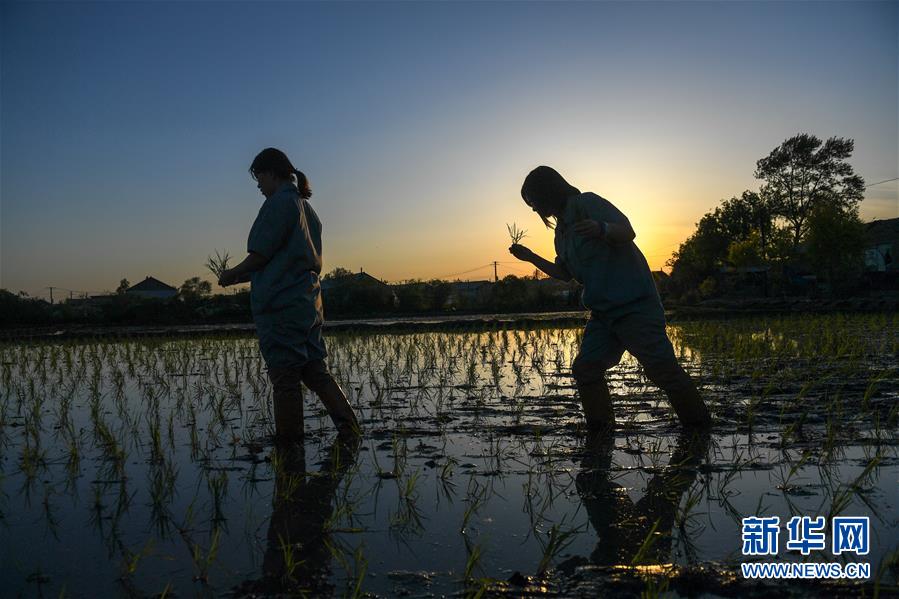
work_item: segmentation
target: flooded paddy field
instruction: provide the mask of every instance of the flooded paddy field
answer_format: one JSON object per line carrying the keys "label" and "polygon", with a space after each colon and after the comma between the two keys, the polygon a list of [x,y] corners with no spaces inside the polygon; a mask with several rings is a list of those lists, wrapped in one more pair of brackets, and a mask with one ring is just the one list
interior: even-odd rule
{"label": "flooded paddy field", "polygon": [[[895,596],[899,558],[899,321],[895,314],[829,315],[682,322],[668,327],[676,351],[711,406],[715,422],[710,434],[685,434],[673,419],[667,403],[629,354],[608,374],[619,427],[607,435],[584,430],[570,369],[582,333],[579,327],[540,326],[389,334],[341,332],[327,336],[332,369],[361,417],[365,436],[357,443],[339,442],[318,399],[305,393],[305,450],[279,453],[272,446],[271,390],[255,338],[244,336],[174,339],[8,342],[0,345],[0,581],[3,596],[419,596],[764,596]],[[868,563],[871,576],[863,580],[748,582],[739,568],[749,562]],[[781,523],[777,556],[742,556],[742,517],[778,516]],[[869,517],[869,552],[865,555],[830,551],[832,517]],[[787,522],[794,516],[824,516],[828,549],[803,552],[787,548]]]}

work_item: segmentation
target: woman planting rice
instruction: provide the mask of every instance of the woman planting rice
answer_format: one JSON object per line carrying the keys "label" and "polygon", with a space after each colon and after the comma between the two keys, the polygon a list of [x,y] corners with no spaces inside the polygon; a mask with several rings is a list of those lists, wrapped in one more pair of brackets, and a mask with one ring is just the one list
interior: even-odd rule
{"label": "woman planting rice", "polygon": [[251,306],[261,351],[272,383],[276,436],[278,443],[294,443],[303,436],[303,416],[301,382],[318,395],[340,433],[345,435],[359,433],[358,421],[343,391],[328,370],[325,362],[326,350],[322,336],[323,314],[319,276],[322,266],[321,222],[308,202],[311,192],[307,179],[279,149],[267,148],[257,155],[249,169],[261,192],[266,198],[250,231],[247,245],[248,257],[234,268],[223,270],[218,283],[223,286],[251,281]]}
{"label": "woman planting rice", "polygon": [[633,241],[635,234],[627,218],[607,200],[593,193],[581,193],[552,168],[540,165],[526,177],[521,192],[522,198],[541,218],[547,226],[555,228],[556,261],[545,260],[521,244],[513,243],[509,250],[517,258],[531,263],[551,277],[566,281],[574,279],[584,285],[583,303],[592,313],[585,330],[581,347],[572,369],[588,426],[596,429],[614,425],[614,415],[604,372],[619,363],[625,349],[642,364],[648,378],[665,391],[674,410],[682,423],[690,426],[707,426],[710,422],[709,413],[691,380],[678,363],[666,334],[664,311],[646,260]]}

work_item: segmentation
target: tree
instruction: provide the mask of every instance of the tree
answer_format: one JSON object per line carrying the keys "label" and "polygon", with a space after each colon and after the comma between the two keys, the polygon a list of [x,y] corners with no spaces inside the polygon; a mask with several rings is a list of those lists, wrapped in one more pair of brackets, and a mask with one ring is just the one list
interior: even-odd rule
{"label": "tree", "polygon": [[702,281],[715,271],[726,253],[730,239],[721,228],[717,213],[711,212],[703,216],[697,224],[697,229],[687,240],[682,243],[667,263],[672,269],[670,287],[673,293],[680,295],[697,288]]}
{"label": "tree", "polygon": [[396,285],[392,288],[397,299],[397,307],[400,312],[418,312],[423,311],[426,307],[425,293],[426,291],[426,284],[419,280],[408,280]]}
{"label": "tree", "polygon": [[452,292],[452,287],[448,282],[437,279],[435,279],[428,282],[429,292],[429,307],[435,311],[442,311]]}
{"label": "tree", "polygon": [[353,272],[345,268],[341,267],[338,267],[323,276],[323,280],[330,280],[337,279],[353,275]]}
{"label": "tree", "polygon": [[51,308],[47,303],[35,298],[31,298],[24,291],[20,291],[16,294],[0,288],[0,325],[20,326],[24,324],[41,324],[53,321]]}
{"label": "tree", "polygon": [[116,294],[121,295],[125,294],[126,290],[131,286],[129,282],[126,278],[122,278],[120,283],[116,290]]}
{"label": "tree", "polygon": [[510,274],[494,284],[491,289],[491,298],[494,309],[507,311],[514,310],[519,310],[524,308],[527,296],[527,288],[525,280]]}
{"label": "tree", "polygon": [[[775,237],[774,211],[767,198],[746,189],[741,195],[723,201],[715,210],[704,215],[697,225],[696,231],[682,244],[667,263],[672,269],[670,280],[667,285],[671,292],[678,295],[695,289],[710,277],[714,277],[720,266],[736,257],[744,266],[747,259],[753,261],[753,265],[761,265],[769,260],[771,240]],[[750,257],[746,252],[753,252],[756,256]]]}
{"label": "tree", "polygon": [[727,260],[736,268],[761,266],[764,262],[763,253],[760,240],[760,236],[758,232],[753,232],[749,237],[741,241],[735,241],[730,244],[727,251]]}
{"label": "tree", "polygon": [[807,254],[810,262],[819,278],[828,281],[832,292],[841,293],[852,288],[857,282],[863,269],[864,257],[864,225],[858,215],[857,208],[843,210],[833,204],[824,204],[815,208],[809,218],[809,231],[807,237]]}
{"label": "tree", "polygon": [[863,196],[864,180],[853,172],[853,168],[847,161],[854,149],[854,140],[832,137],[823,143],[817,136],[802,133],[786,140],[766,157],[758,160],[755,177],[764,181],[759,193],[774,212],[775,216],[783,218],[787,223],[792,233],[793,250],[797,251],[809,230],[809,218],[817,207],[828,204],[843,210],[854,209]]}
{"label": "tree", "polygon": [[186,301],[195,301],[211,293],[212,287],[209,281],[202,280],[198,277],[192,277],[184,282],[180,288],[178,293],[180,298]]}

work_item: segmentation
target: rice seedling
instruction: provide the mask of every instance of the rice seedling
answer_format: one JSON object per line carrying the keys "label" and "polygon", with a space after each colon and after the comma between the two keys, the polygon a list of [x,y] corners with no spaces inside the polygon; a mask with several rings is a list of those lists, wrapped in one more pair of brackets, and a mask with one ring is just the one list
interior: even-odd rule
{"label": "rice seedling", "polygon": [[652,549],[658,540],[658,536],[657,532],[661,520],[657,519],[649,530],[639,548],[630,561],[630,566],[638,566],[650,561],[649,557]]}
{"label": "rice seedling", "polygon": [[416,470],[413,474],[406,478],[405,482],[400,483],[400,479],[396,479],[399,494],[397,509],[389,513],[390,528],[400,533],[419,533],[423,528],[423,517],[417,502],[419,496],[416,487],[420,472]]}
{"label": "rice seedling", "polygon": [[221,529],[215,527],[212,532],[208,547],[205,549],[196,542],[190,544],[190,553],[196,572],[194,580],[202,582],[205,584],[208,583],[209,569],[216,560],[219,547]]}
{"label": "rice seedling", "polygon": [[877,467],[884,460],[878,451],[878,454],[872,457],[863,470],[854,480],[847,484],[839,486],[833,496],[827,516],[828,522],[832,518],[841,514],[852,502],[856,498],[862,501],[866,501],[864,494],[862,492],[869,480],[877,474]]}
{"label": "rice seedling", "polygon": [[[330,458],[323,441],[333,433],[325,410],[308,410],[306,451],[323,465],[319,474],[300,475],[281,464],[276,453],[265,463],[271,417],[268,380],[254,339],[238,335],[177,340],[156,337],[124,340],[0,345],[0,452],[13,458],[0,466],[0,484],[13,490],[2,501],[1,514],[26,513],[30,492],[38,519],[57,523],[61,540],[70,512],[85,511],[91,524],[84,541],[115,552],[132,531],[127,522],[145,517],[155,554],[172,555],[172,529],[192,539],[183,545],[201,563],[209,553],[190,522],[203,512],[208,544],[218,529],[218,546],[236,549],[215,555],[227,590],[234,552],[259,560],[269,516],[266,499],[313,497],[304,490],[316,487],[327,495],[314,500],[327,507],[317,524],[325,537],[323,553],[334,563],[345,564],[345,574],[328,576],[341,592],[391,594],[381,562],[370,561],[360,579],[346,535],[365,535],[365,543],[411,557],[425,536],[457,517],[463,541],[480,545],[465,583],[436,574],[434,594],[487,594],[491,580],[478,577],[495,566],[495,550],[514,539],[551,581],[562,574],[551,569],[561,553],[589,541],[590,530],[567,533],[583,508],[573,464],[581,451],[572,419],[580,411],[570,381],[570,363],[582,338],[581,328],[499,327],[462,331],[392,334],[329,333],[329,364],[364,421],[371,445],[360,462],[345,453]],[[666,559],[669,548],[690,563],[725,557],[706,536],[708,529],[735,527],[745,513],[803,513],[815,510],[810,493],[823,494],[820,512],[884,514],[888,534],[893,509],[884,506],[881,489],[895,477],[897,402],[895,316],[762,318],[674,323],[669,330],[684,365],[713,403],[718,441],[699,482],[685,486],[698,469],[690,463],[663,465],[671,437],[657,415],[668,406],[632,360],[626,359],[609,374],[620,422],[639,427],[640,435],[619,434],[609,462],[593,469],[626,488],[648,486],[655,475],[672,479],[665,492],[679,495],[671,528],[646,537],[642,559]],[[182,594],[185,581],[167,560],[140,560],[139,574]],[[487,505],[502,511],[505,502],[523,507],[502,517],[521,520],[524,530],[494,528],[489,518],[475,524]],[[643,594],[664,593],[666,575],[634,571],[645,580]],[[470,474],[461,506],[455,506],[459,472]],[[197,480],[187,512],[177,495]],[[228,482],[240,481],[240,501],[228,500]],[[758,485],[779,486],[781,493],[758,496]],[[389,510],[379,509],[380,493],[390,496]],[[481,525],[497,538],[474,538]],[[135,556],[123,551],[113,570]],[[238,522],[236,536],[219,522]],[[435,490],[421,484],[433,476]],[[80,580],[69,569],[66,582]]]}
{"label": "rice seedling", "polygon": [[488,489],[486,485],[479,485],[472,476],[469,481],[469,485],[467,495],[465,500],[468,504],[463,514],[462,522],[459,530],[461,534],[466,535],[469,521],[472,515],[476,514],[483,504],[486,498]]}
{"label": "rice seedling", "polygon": [[138,552],[132,552],[122,543],[121,550],[122,556],[120,568],[121,572],[121,578],[126,579],[130,579],[137,571],[140,561],[151,553],[153,549],[153,540],[149,539]]}
{"label": "rice seedling", "polygon": [[283,572],[282,576],[285,581],[296,581],[294,574],[297,569],[303,562],[299,557],[299,552],[300,548],[295,544],[288,541],[280,534],[278,534],[279,548],[283,566]]}
{"label": "rice seedling", "polygon": [[464,580],[467,582],[474,580],[474,571],[480,567],[481,560],[483,556],[483,550],[481,545],[477,543],[471,543],[466,536],[465,544],[467,556],[464,573]]}
{"label": "rice seedling", "polygon": [[544,542],[539,536],[542,548],[542,555],[538,564],[537,571],[537,576],[541,577],[545,575],[550,566],[560,553],[574,541],[576,535],[584,531],[587,525],[585,524],[576,527],[565,529],[565,516],[561,521],[552,525],[550,529],[546,534],[546,539]]}
{"label": "rice seedling", "polygon": [[225,252],[222,256],[216,248],[215,253],[215,257],[208,256],[205,265],[210,272],[215,275],[216,279],[219,279],[224,271],[228,269],[228,263],[230,259],[229,253]]}
{"label": "rice seedling", "polygon": [[362,587],[365,580],[368,567],[368,561],[364,554],[362,544],[356,548],[353,554],[354,563],[353,570],[354,575],[352,581],[352,586],[349,595],[352,599],[356,599],[363,596],[363,591]]}

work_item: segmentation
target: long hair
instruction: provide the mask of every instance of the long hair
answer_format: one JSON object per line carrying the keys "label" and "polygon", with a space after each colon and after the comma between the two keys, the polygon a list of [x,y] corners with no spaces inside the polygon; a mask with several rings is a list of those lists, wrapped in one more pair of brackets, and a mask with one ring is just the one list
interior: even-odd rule
{"label": "long hair", "polygon": [[546,166],[538,166],[529,173],[525,179],[521,191],[522,199],[535,209],[547,227],[553,228],[555,223],[549,219],[553,218],[557,221],[565,206],[566,200],[569,196],[580,194],[579,190],[570,184],[553,168]]}
{"label": "long hair", "polygon": [[285,153],[275,148],[264,148],[254,159],[249,169],[251,175],[255,180],[258,174],[265,173],[271,173],[276,177],[290,181],[292,177],[296,177],[297,187],[302,198],[307,199],[311,197],[312,193],[308,179],[302,172],[295,168]]}

